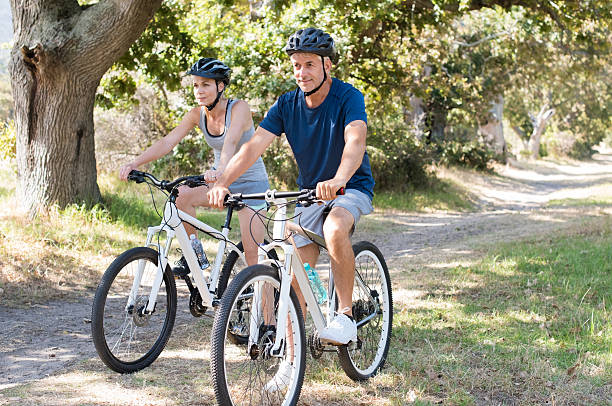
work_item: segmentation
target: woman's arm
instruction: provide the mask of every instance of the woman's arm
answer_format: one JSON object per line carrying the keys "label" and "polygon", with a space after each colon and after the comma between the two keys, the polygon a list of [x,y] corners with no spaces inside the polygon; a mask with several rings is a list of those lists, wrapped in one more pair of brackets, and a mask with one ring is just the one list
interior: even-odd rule
{"label": "woman's arm", "polygon": [[196,107],[186,114],[178,126],[165,136],[154,143],[141,154],[131,162],[121,167],[119,175],[121,179],[126,180],[130,171],[142,165],[156,160],[164,156],[172,150],[199,122],[200,107]]}

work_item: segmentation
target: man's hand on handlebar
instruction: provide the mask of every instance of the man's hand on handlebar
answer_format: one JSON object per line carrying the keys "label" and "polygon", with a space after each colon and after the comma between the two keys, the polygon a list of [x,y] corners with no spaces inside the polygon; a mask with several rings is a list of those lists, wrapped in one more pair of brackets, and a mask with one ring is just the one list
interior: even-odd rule
{"label": "man's hand on handlebar", "polygon": [[222,185],[215,183],[213,187],[207,193],[208,200],[211,207],[222,209],[224,208],[225,197],[230,194],[229,189]]}
{"label": "man's hand on handlebar", "polygon": [[316,195],[318,199],[325,200],[332,200],[336,198],[338,191],[345,188],[346,184],[343,180],[331,179],[330,180],[319,182],[316,187]]}

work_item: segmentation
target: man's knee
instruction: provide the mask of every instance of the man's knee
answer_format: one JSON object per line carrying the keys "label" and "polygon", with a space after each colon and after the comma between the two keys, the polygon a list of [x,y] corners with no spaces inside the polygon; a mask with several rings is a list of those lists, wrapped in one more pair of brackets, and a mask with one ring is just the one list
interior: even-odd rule
{"label": "man's knee", "polygon": [[353,227],[354,221],[352,214],[346,209],[342,207],[334,207],[328,216],[323,226],[324,235],[326,239],[347,238],[350,234]]}

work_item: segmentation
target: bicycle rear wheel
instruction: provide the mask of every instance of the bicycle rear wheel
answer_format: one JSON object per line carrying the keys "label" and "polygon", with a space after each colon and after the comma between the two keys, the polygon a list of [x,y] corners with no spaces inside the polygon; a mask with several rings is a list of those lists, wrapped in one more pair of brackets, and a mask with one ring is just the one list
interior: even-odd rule
{"label": "bicycle rear wheel", "polygon": [[[102,361],[111,369],[120,373],[130,373],[143,369],[155,361],[165,346],[173,328],[176,312],[177,297],[174,278],[169,267],[165,269],[154,310],[151,314],[143,314],[157,273],[158,252],[150,248],[138,247],[129,250],[117,257],[105,272],[97,289],[93,302],[91,324],[94,345]],[[139,264],[142,268],[142,278],[134,299],[134,305],[127,306],[134,279],[138,272]]]}
{"label": "bicycle rear wheel", "polygon": [[355,257],[355,283],[353,291],[352,306],[353,316],[358,326],[357,334],[358,338],[357,342],[338,347],[338,354],[340,363],[347,376],[356,381],[365,380],[375,375],[384,365],[389,349],[392,326],[393,309],[391,283],[387,266],[383,256],[376,246],[370,242],[362,241],[353,245]]}
{"label": "bicycle rear wheel", "polygon": [[[287,335],[286,347],[282,358],[275,357],[270,352],[276,337],[276,318],[280,288],[280,282],[277,271],[272,266],[254,265],[245,269],[234,278],[225,292],[217,309],[212,332],[211,359],[211,370],[218,405],[296,405],[300,393],[304,377],[306,352],[304,321],[297,297],[292,289],[290,294]],[[230,332],[237,328],[241,330],[238,334],[248,336],[252,326],[260,332],[258,342],[250,344],[236,342],[231,336]],[[256,304],[254,292],[261,292],[258,296],[262,298]],[[242,323],[235,325],[234,320],[242,319]],[[291,362],[289,369],[284,368]],[[282,373],[285,369],[289,373]]]}

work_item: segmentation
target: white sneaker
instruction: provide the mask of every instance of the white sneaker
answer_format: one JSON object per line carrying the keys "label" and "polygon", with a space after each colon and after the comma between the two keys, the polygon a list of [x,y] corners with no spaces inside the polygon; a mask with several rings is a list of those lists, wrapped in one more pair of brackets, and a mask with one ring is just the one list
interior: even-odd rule
{"label": "white sneaker", "polygon": [[351,341],[357,341],[357,329],[355,321],[350,319],[346,314],[338,314],[331,322],[329,325],[320,332],[319,337],[322,342],[334,345],[343,345],[348,343]]}
{"label": "white sneaker", "polygon": [[279,365],[279,367],[275,375],[265,386],[263,390],[269,393],[281,391],[287,388],[290,382],[294,369],[294,365],[284,359]]}

